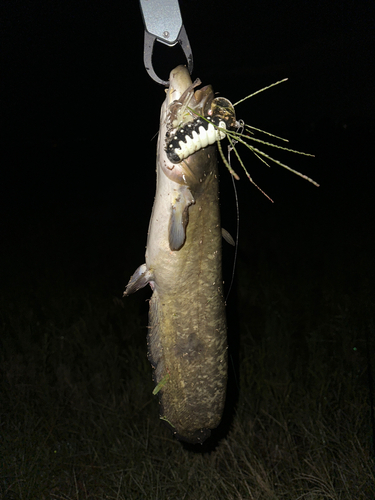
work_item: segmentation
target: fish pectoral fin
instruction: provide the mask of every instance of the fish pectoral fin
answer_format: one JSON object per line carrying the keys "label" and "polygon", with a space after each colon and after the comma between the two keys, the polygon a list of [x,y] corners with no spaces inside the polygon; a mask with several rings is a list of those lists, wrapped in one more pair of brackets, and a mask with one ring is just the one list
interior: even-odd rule
{"label": "fish pectoral fin", "polygon": [[139,266],[130,279],[123,294],[123,297],[131,294],[146,286],[149,282],[153,280],[153,276],[152,272],[148,270],[146,264],[141,264],[143,265]]}
{"label": "fish pectoral fin", "polygon": [[190,191],[187,187],[182,187],[172,201],[171,214],[169,224],[169,246],[172,251],[176,251],[181,249],[185,242],[186,236],[186,229],[189,218],[188,210],[190,205],[194,204],[195,201]]}
{"label": "fish pectoral fin", "polygon": [[222,229],[222,236],[230,245],[235,246],[235,242],[233,238],[228,231],[223,228]]}

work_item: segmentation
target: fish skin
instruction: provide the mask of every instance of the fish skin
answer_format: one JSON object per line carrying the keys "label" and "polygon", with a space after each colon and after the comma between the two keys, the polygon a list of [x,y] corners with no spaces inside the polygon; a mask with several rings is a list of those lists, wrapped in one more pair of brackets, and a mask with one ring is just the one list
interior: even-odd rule
{"label": "fish skin", "polygon": [[[154,379],[156,387],[160,382],[160,418],[169,425],[178,439],[193,443],[202,443],[220,423],[225,401],[227,378],[227,336],[221,265],[221,249],[222,233],[220,221],[216,145],[212,145],[193,154],[179,164],[172,164],[166,156],[166,135],[170,122],[168,113],[172,102],[184,97],[184,93],[192,84],[188,70],[183,66],[179,66],[170,73],[170,85],[161,110],[157,155],[157,182],[155,199],[149,226],[146,255],[146,264],[141,266],[130,280],[124,296],[150,283],[153,293],[150,299],[148,345],[148,358],[154,369]],[[212,101],[213,92],[210,86],[196,92],[189,105],[203,114],[203,109]]]}

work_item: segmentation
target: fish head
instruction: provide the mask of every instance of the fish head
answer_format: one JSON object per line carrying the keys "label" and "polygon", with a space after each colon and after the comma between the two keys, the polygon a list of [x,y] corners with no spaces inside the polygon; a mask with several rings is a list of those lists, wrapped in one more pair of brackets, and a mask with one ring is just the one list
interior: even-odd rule
{"label": "fish head", "polygon": [[204,183],[213,163],[216,165],[216,145],[212,144],[200,149],[178,163],[171,161],[166,154],[166,150],[169,137],[178,129],[200,116],[209,116],[211,105],[214,99],[214,94],[211,84],[195,90],[202,82],[198,79],[192,82],[188,69],[181,65],[171,71],[169,80],[170,84],[166,92],[166,98],[162,106],[160,124],[158,146],[158,159],[161,169],[168,178],[195,191],[200,189]]}

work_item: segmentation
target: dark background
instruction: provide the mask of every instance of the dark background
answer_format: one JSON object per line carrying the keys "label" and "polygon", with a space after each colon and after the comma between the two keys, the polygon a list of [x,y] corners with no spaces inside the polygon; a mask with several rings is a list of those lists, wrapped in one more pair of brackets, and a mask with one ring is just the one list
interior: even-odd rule
{"label": "dark background", "polygon": [[[143,262],[147,230],[155,189],[156,138],[160,110],[165,90],[149,78],[143,66],[143,24],[138,2],[70,1],[1,2],[1,185],[2,285],[29,288],[28,271],[33,268],[57,281],[69,273],[82,283],[108,287],[108,293],[120,297],[129,276]],[[194,54],[194,75],[233,102],[286,76],[290,81],[248,100],[237,108],[238,117],[252,125],[289,138],[291,148],[313,153],[316,159],[274,152],[275,156],[322,184],[320,189],[274,165],[269,170],[245,150],[242,157],[255,182],[276,202],[272,204],[247,181],[239,165],[234,165],[242,180],[237,183],[241,220],[238,273],[243,262],[254,262],[264,255],[285,265],[299,262],[323,274],[334,265],[346,273],[352,262],[361,264],[352,273],[366,273],[373,254],[373,207],[372,198],[374,123],[374,3],[353,1],[311,1],[215,2],[211,0],[180,0],[181,12]],[[236,226],[235,203],[229,173],[221,166],[221,199],[224,226],[234,235]],[[158,74],[165,79],[174,65],[185,62],[181,51],[159,45],[155,50],[154,65]],[[232,254],[226,248],[225,274],[231,273]],[[354,274],[350,286],[358,282]]]}
{"label": "dark background", "polygon": [[[244,148],[238,149],[254,181],[274,200],[273,204],[250,183],[236,161],[240,222],[238,256],[234,282],[227,306],[229,357],[228,395],[222,423],[199,453],[212,450],[224,434],[230,439],[209,462],[196,461],[173,444],[158,420],[158,398],[152,396],[152,369],[146,358],[147,312],[150,286],[123,300],[121,295],[131,274],[144,260],[147,232],[155,191],[156,137],[165,89],[151,80],[143,67],[143,23],[138,1],[0,0],[0,428],[0,498],[16,498],[75,497],[102,498],[121,488],[125,498],[200,498],[212,495],[246,497],[250,489],[266,497],[302,497],[316,491],[342,498],[364,498],[365,490],[373,492],[372,462],[366,460],[374,457],[373,379],[375,287],[373,182],[374,178],[374,49],[375,3],[355,0],[339,1],[290,0],[221,2],[210,0],[180,0],[182,16],[194,53],[194,77],[233,102],[288,76],[289,80],[236,106],[237,116],[249,124],[289,139],[291,148],[315,154],[315,159],[271,149],[267,152],[320,183],[319,188],[273,164],[269,169]],[[231,176],[220,163],[222,225],[235,237],[237,214]],[[154,67],[164,80],[177,64],[185,63],[181,50],[155,47]],[[223,242],[225,286],[232,275],[234,248]],[[219,473],[223,484],[213,484]]]}

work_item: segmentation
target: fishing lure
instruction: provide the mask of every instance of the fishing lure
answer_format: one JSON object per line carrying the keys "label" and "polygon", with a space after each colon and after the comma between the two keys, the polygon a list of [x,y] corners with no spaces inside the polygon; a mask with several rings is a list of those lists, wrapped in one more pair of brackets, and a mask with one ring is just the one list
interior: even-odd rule
{"label": "fishing lure", "polygon": [[[257,142],[267,146],[306,156],[315,156],[310,154],[291,149],[253,137],[254,131],[262,133],[282,141],[288,142],[288,140],[248,125],[241,120],[237,121],[234,107],[249,98],[261,92],[288,80],[284,79],[259,90],[239,101],[233,105],[228,99],[221,97],[213,99],[207,112],[203,115],[186,105],[184,109],[177,113],[178,118],[170,125],[166,135],[166,151],[169,161],[176,164],[181,162],[197,151],[217,142],[219,152],[225,165],[236,180],[239,180],[239,176],[232,168],[229,161],[225,158],[220,141],[227,136],[229,142],[228,151],[233,151],[251,183],[256,187],[271,201],[268,195],[255,183],[244,165],[236,148],[237,143],[244,144],[261,161],[269,167],[268,160],[277,164],[317,186],[320,186],[314,180],[284,164],[250,144],[248,140]],[[196,87],[200,83],[198,79],[191,87]],[[195,119],[187,118],[187,113],[196,117]]]}
{"label": "fishing lure", "polygon": [[168,131],[166,135],[167,137],[166,151],[168,159],[173,163],[179,163],[194,153],[226,137],[226,131],[234,127],[236,123],[235,113],[234,108],[230,101],[222,97],[212,99],[210,108],[205,117],[199,116],[192,121],[189,121],[179,126],[175,132]]}
{"label": "fishing lure", "polygon": [[214,144],[217,140],[224,139],[226,134],[217,128],[226,128],[225,122],[216,119],[211,122],[211,118],[208,116],[205,121],[199,117],[180,128],[178,130],[167,145],[166,151],[168,159],[173,163],[179,163],[194,153],[210,145]]}

